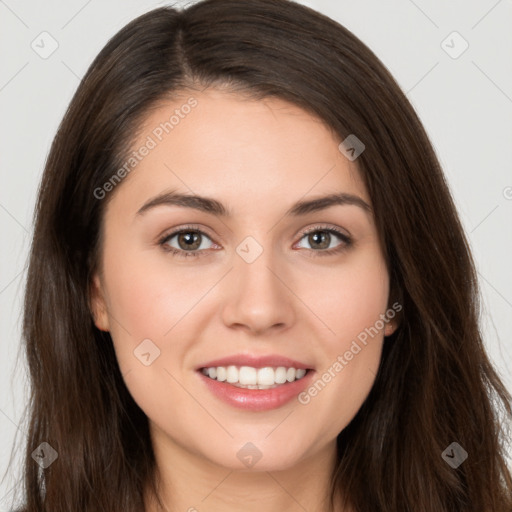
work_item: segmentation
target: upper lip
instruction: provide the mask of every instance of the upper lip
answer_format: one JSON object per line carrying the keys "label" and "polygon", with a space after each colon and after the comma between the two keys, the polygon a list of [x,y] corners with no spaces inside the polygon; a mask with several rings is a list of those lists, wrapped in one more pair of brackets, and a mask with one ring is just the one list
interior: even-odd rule
{"label": "upper lip", "polygon": [[246,354],[236,354],[203,363],[196,368],[198,370],[206,368],[221,366],[247,366],[256,368],[271,367],[281,367],[301,369],[312,369],[311,365],[305,364],[290,358],[276,354],[272,354],[261,356],[257,356]]}

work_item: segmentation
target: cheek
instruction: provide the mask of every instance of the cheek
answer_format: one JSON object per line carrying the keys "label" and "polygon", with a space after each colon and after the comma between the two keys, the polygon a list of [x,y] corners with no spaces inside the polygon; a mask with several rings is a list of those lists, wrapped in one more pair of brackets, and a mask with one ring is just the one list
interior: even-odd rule
{"label": "cheek", "polygon": [[[173,396],[173,405],[187,404],[187,396],[181,392],[173,377],[181,379],[175,372],[176,361],[181,361],[187,348],[186,343],[173,343],[171,348],[169,342],[180,335],[182,328],[187,325],[187,317],[183,318],[204,292],[190,285],[190,276],[177,267],[173,270],[163,257],[148,264],[150,259],[144,251],[130,251],[127,246],[126,250],[105,251],[104,269],[110,304],[109,311],[110,331],[119,366],[127,387],[134,400],[150,418],[162,416],[162,400],[166,393]],[[173,424],[170,418],[166,418],[169,425]]]}
{"label": "cheek", "polygon": [[[115,320],[113,328],[119,331],[119,324],[130,333],[135,341],[140,338],[150,338],[161,339],[185,313],[198,299],[201,295],[201,290],[190,285],[191,275],[167,261],[166,256],[162,255],[157,258],[151,258],[146,251],[130,251],[128,247],[124,252],[118,251],[118,258],[113,250],[111,256],[105,259],[105,273],[107,277],[107,287],[110,291],[110,311]],[[154,248],[147,251],[155,251]]]}
{"label": "cheek", "polygon": [[336,435],[350,422],[360,408],[371,389],[380,363],[385,323],[381,319],[387,308],[389,288],[388,273],[384,262],[377,251],[362,252],[349,263],[330,270],[328,278],[316,279],[317,284],[324,283],[323,292],[317,287],[315,292],[310,292],[307,300],[316,307],[315,311],[321,320],[328,328],[322,330],[321,342],[324,358],[316,379],[312,384],[299,398],[299,402],[310,410],[310,416],[324,418],[323,427],[325,435]]}
{"label": "cheek", "polygon": [[[184,313],[182,306],[184,299],[178,271],[171,281],[162,268],[148,264],[148,254],[144,251],[136,251],[124,244],[122,240],[117,239],[112,234],[104,251],[104,272],[106,288],[108,292],[109,328],[119,365],[123,375],[129,376],[126,383],[134,385],[141,376],[145,386],[158,385],[153,380],[157,378],[159,368],[167,355],[163,345],[164,335],[170,331]],[[143,363],[149,360],[151,364],[147,366]],[[150,356],[142,356],[149,352]]]}
{"label": "cheek", "polygon": [[[381,314],[385,313],[388,301],[389,287],[389,280],[386,266],[379,252],[369,247],[365,250],[355,253],[349,257],[341,264],[326,267],[306,280],[302,280],[301,289],[299,295],[318,318],[317,325],[322,327],[322,337],[327,345],[329,353],[344,351],[350,346],[350,342],[366,329],[374,326],[379,319]],[[380,321],[377,325],[379,331],[383,330],[383,326]]]}

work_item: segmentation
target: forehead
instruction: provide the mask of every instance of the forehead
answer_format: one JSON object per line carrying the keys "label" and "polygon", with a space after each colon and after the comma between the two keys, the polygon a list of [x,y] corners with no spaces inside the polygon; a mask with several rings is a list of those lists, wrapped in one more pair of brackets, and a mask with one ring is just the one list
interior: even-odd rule
{"label": "forehead", "polygon": [[357,194],[370,204],[369,198],[355,162],[350,161],[337,149],[341,140],[320,120],[297,106],[278,98],[251,100],[232,93],[211,89],[204,91],[184,91],[171,101],[161,102],[148,112],[128,153],[125,176],[115,193],[139,207],[150,196],[170,188],[212,197],[224,197],[236,212],[249,204],[268,205],[277,201],[285,206],[305,196],[337,192]]}

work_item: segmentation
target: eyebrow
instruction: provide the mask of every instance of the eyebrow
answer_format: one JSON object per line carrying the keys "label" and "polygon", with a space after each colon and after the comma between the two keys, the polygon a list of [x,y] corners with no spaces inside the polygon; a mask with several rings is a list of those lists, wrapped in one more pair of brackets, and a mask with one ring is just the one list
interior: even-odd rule
{"label": "eyebrow", "polygon": [[[179,206],[193,209],[225,218],[233,217],[231,211],[225,207],[222,203],[212,198],[195,195],[179,193],[171,191],[156,196],[150,199],[137,211],[136,216],[141,215],[149,210],[162,205]],[[299,201],[293,205],[285,212],[285,216],[291,216],[296,217],[323,210],[336,205],[351,205],[359,207],[368,212],[373,211],[368,203],[358,196],[346,193],[333,193],[315,199]]]}

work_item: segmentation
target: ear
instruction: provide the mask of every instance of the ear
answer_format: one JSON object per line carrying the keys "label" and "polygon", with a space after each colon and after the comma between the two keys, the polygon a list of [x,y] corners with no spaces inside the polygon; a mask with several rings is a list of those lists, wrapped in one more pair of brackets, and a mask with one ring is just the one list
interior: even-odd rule
{"label": "ear", "polygon": [[403,308],[403,294],[402,289],[397,286],[395,282],[392,282],[389,298],[387,314],[388,320],[385,327],[384,334],[385,337],[392,335],[400,326],[402,322]]}
{"label": "ear", "polygon": [[108,332],[109,330],[109,321],[108,317],[104,291],[99,275],[95,273],[90,284],[90,308],[96,327],[100,330]]}
{"label": "ear", "polygon": [[395,332],[398,327],[398,325],[396,321],[394,320],[389,320],[386,324],[384,332],[384,336],[386,337],[389,336]]}

